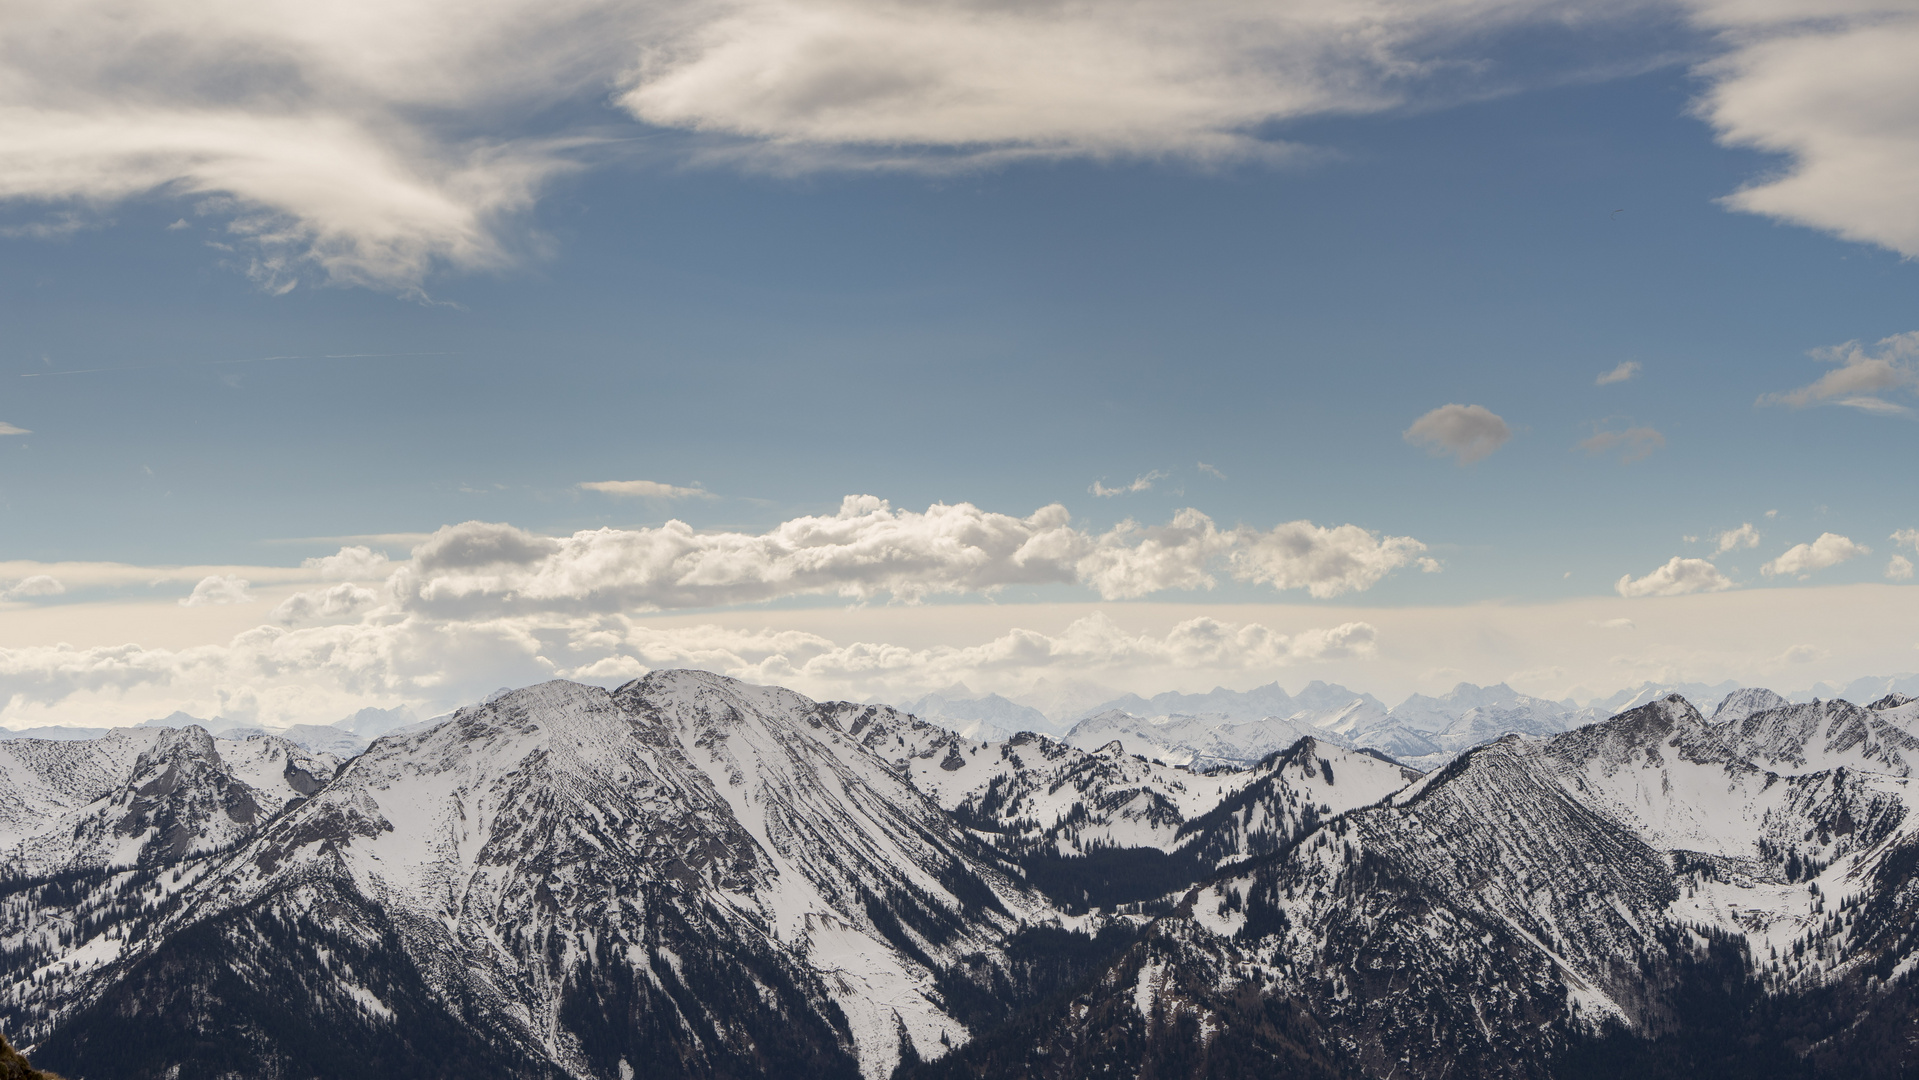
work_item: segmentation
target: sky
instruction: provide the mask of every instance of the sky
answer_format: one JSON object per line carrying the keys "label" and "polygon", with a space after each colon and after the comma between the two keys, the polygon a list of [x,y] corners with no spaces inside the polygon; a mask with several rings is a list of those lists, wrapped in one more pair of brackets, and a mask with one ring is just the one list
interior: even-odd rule
{"label": "sky", "polygon": [[1335,679],[1388,700],[1465,680],[1584,700],[1645,680],[1746,681],[1786,689],[1919,670],[1919,505],[1912,467],[1919,389],[1919,11],[1884,0],[1057,2],[786,0],[148,4],[20,4],[0,71],[0,725],[128,723],[178,710],[258,723],[327,722],[368,704],[438,712],[497,688],[558,676],[613,683],[658,667],[695,665],[832,697],[905,696],[950,686],[1042,697],[1068,686],[1147,692]]}

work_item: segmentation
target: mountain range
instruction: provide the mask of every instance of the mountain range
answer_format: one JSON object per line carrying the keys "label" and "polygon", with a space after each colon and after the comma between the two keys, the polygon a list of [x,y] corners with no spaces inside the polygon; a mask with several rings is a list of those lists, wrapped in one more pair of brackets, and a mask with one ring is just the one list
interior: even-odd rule
{"label": "mountain range", "polygon": [[[121,728],[90,739],[0,741],[0,1028],[38,1064],[79,1080],[179,1077],[879,1077],[1310,1076],[1315,1077],[1900,1076],[1919,1068],[1919,824],[1910,787],[1919,757],[1919,703],[1905,695],[1795,702],[1756,687],[1716,692],[1706,713],[1676,692],[1586,719],[1494,686],[1383,707],[1334,687],[1242,704],[1294,727],[1216,707],[1216,732],[1257,726],[1274,747],[1255,760],[1154,761],[1117,737],[1089,747],[1101,709],[1063,739],[1032,731],[985,739],[880,703],[823,702],[702,672],[671,670],[616,688],[545,682],[381,735],[348,758],[272,735],[217,737],[198,724]],[[1356,742],[1389,726],[1436,741],[1526,722],[1537,727],[1461,748],[1430,771]]]}

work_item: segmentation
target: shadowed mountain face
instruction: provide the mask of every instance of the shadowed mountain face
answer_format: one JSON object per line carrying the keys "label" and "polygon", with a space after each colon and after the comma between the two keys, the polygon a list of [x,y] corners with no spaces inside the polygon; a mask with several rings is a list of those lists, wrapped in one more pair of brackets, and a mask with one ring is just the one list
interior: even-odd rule
{"label": "shadowed mountain face", "polygon": [[980,741],[885,706],[826,703],[698,672],[662,672],[612,691],[555,681],[380,739],[345,765],[278,739],[217,740],[196,728],[116,732],[95,741],[0,743],[0,813],[10,876],[0,880],[0,1019],[40,1063],[82,1077],[521,1077],[1330,1076],[1902,1075],[1915,1030],[1919,822],[1909,811],[1919,705],[1904,697],[1791,704],[1760,690],[1727,694],[1711,720],[1674,695],[1570,732],[1502,736],[1429,775],[1328,739],[1302,736],[1250,766],[1201,773],[1127,754],[1117,741],[1087,750],[1035,734]]}

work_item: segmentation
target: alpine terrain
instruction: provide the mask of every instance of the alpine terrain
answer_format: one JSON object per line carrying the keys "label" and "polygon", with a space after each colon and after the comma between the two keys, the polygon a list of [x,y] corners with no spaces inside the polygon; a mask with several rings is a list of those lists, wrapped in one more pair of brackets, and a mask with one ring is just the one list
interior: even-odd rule
{"label": "alpine terrain", "polygon": [[0,1030],[39,1066],[73,1078],[672,1077],[1344,1077],[1907,1076],[1919,1068],[1919,823],[1911,787],[1919,760],[1919,702],[1904,696],[1792,703],[1759,688],[1716,693],[1710,716],[1676,693],[1586,715],[1496,686],[1385,707],[1337,687],[1124,701],[1083,716],[1064,738],[1003,728],[1019,708],[934,701],[958,730],[883,704],[827,703],[698,671],[664,671],[613,689],[549,681],[358,743],[160,724],[81,738],[0,740]]}

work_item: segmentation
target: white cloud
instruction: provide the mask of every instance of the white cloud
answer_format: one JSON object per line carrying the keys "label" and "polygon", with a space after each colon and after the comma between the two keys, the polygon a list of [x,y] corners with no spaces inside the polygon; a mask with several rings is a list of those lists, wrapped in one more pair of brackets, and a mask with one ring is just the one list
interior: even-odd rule
{"label": "white cloud", "polygon": [[1688,0],[1697,24],[1719,34],[1726,53],[1699,68],[1711,85],[1698,107],[1724,143],[1785,156],[1785,165],[1725,199],[1732,208],[1812,227],[1919,258],[1919,207],[1910,196],[1919,183],[1919,67],[1910,62],[1919,52],[1919,14],[1907,0]]}
{"label": "white cloud", "polygon": [[61,581],[49,575],[40,574],[27,577],[0,592],[0,600],[11,600],[58,595],[66,593],[66,587]]}
{"label": "white cloud", "polygon": [[1592,457],[1618,450],[1620,461],[1628,463],[1642,460],[1665,445],[1665,439],[1661,433],[1648,425],[1617,430],[1596,430],[1593,436],[1580,442],[1579,446]]}
{"label": "white cloud", "polygon": [[254,599],[249,590],[249,582],[245,579],[233,576],[207,575],[196,584],[189,596],[178,601],[179,605],[188,607],[250,603]]}
{"label": "white cloud", "polygon": [[701,499],[713,499],[718,497],[698,487],[683,487],[647,480],[585,482],[578,485],[582,489],[622,497],[640,497],[660,500]]}
{"label": "white cloud", "polygon": [[1737,550],[1756,548],[1760,542],[1760,535],[1751,523],[1744,523],[1737,528],[1720,532],[1716,538],[1714,556]]}
{"label": "white cloud", "polygon": [[316,571],[322,579],[346,581],[365,580],[384,577],[390,571],[392,565],[384,552],[375,552],[366,545],[343,546],[335,555],[309,558],[302,561],[303,568]]}
{"label": "white cloud", "polygon": [[1213,465],[1203,462],[1197,462],[1196,467],[1199,471],[1215,477],[1222,480],[1226,480],[1227,478],[1223,471]]}
{"label": "white cloud", "polygon": [[590,530],[562,538],[539,537],[507,525],[472,521],[442,529],[421,545],[393,578],[400,603],[409,609],[447,614],[478,611],[627,611],[720,606],[823,593],[863,601],[885,596],[910,603],[941,594],[992,594],[1010,586],[1066,584],[1088,585],[1104,599],[1128,599],[1165,591],[1213,588],[1222,569],[1236,579],[1328,597],[1369,588],[1386,574],[1419,558],[1426,547],[1412,537],[1381,537],[1352,524],[1326,528],[1300,520],[1265,531],[1244,527],[1224,531],[1199,510],[1183,509],[1164,525],[1149,526],[1128,520],[1099,535],[1073,527],[1067,509],[1053,504],[1023,518],[984,511],[970,504],[935,504],[922,513],[897,509],[872,496],[847,496],[836,515],[795,518],[761,534],[730,532],[701,533],[677,519],[657,528]]}
{"label": "white cloud", "polygon": [[1612,629],[1635,630],[1637,625],[1630,618],[1617,617],[1608,619],[1590,621],[1589,625],[1604,629]]}
{"label": "white cloud", "polygon": [[8,7],[8,37],[0,49],[0,199],[44,206],[56,221],[151,192],[192,199],[242,250],[247,270],[272,289],[289,288],[304,275],[410,293],[434,266],[487,267],[511,257],[500,227],[525,209],[544,180],[568,166],[564,133],[521,130],[516,116],[606,84],[626,51],[620,33],[596,41],[591,31],[614,7],[589,0],[488,0],[456,7],[416,0],[349,0],[317,6],[282,0],[236,5],[207,0],[129,6],[112,0],[23,0]]}
{"label": "white cloud", "polygon": [[1705,559],[1675,557],[1649,574],[1637,579],[1625,574],[1616,583],[1615,588],[1620,596],[1629,598],[1678,596],[1690,594],[1716,592],[1732,588],[1736,584]]}
{"label": "white cloud", "polygon": [[795,167],[851,160],[921,167],[1042,155],[1182,157],[1206,160],[1273,156],[1285,149],[1259,137],[1257,128],[1286,118],[1388,109],[1417,98],[1426,102],[1498,81],[1480,52],[1487,37],[1528,24],[1594,24],[1640,4],[1566,5],[1544,0],[1454,0],[1422,4],[1404,0],[1149,0],[1119,5],[978,3],[973,0],[927,0],[909,5],[878,0],[746,0],[732,5],[688,9],[669,40],[651,40],[622,103],[642,121],[744,139],[747,150]]}
{"label": "white cloud", "polygon": [[31,430],[22,428],[7,422],[0,421],[0,436],[9,435],[17,435],[32,434]]}
{"label": "white cloud", "polygon": [[839,642],[811,632],[702,625],[662,627],[620,616],[454,620],[377,616],[352,623],[297,629],[264,626],[238,634],[224,644],[170,650],[137,646],[0,648],[0,713],[15,722],[49,714],[96,716],[107,710],[190,708],[200,714],[283,722],[332,720],[366,703],[410,702],[435,709],[478,698],[494,687],[561,677],[616,683],[664,667],[697,667],[751,680],[804,687],[809,693],[865,697],[878,690],[925,690],[966,680],[998,686],[1050,678],[1133,676],[1268,679],[1276,668],[1363,659],[1375,653],[1378,630],[1361,620],[1283,634],[1259,623],[1200,616],[1181,620],[1163,634],[1125,629],[1097,611],[1051,633],[1013,627],[978,643],[911,646],[872,641]]}
{"label": "white cloud", "polygon": [[1302,521],[1281,525],[1266,533],[1240,529],[1230,559],[1236,579],[1271,585],[1279,589],[1305,588],[1315,598],[1328,598],[1350,592],[1367,590],[1394,570],[1417,561],[1427,573],[1440,569],[1434,560],[1419,558],[1426,545],[1410,537],[1380,536],[1352,524],[1326,528]]}
{"label": "white cloud", "polygon": [[1511,438],[1511,429],[1502,418],[1479,405],[1446,404],[1419,417],[1402,435],[1406,442],[1423,447],[1434,456],[1453,455],[1462,467],[1483,459]]}
{"label": "white cloud", "polygon": [[1890,558],[1884,574],[1889,580],[1900,581],[1911,580],[1914,576],[1914,563],[1904,556],[1895,554]]}
{"label": "white cloud", "polygon": [[1642,365],[1636,361],[1626,361],[1621,363],[1614,368],[1597,376],[1595,380],[1595,385],[1602,386],[1628,381],[1636,376],[1642,369]]}
{"label": "white cloud", "polygon": [[1796,575],[1803,579],[1814,571],[1830,567],[1864,554],[1869,554],[1871,549],[1838,534],[1825,532],[1813,542],[1795,545],[1775,559],[1761,567],[1761,572],[1767,576]]}
{"label": "white cloud", "polygon": [[[381,0],[125,3],[114,0],[19,0],[7,8],[8,35],[0,45],[0,199],[41,207],[45,220],[24,230],[77,227],[123,199],[184,196],[261,282],[277,290],[309,277],[415,293],[435,267],[497,267],[530,245],[523,214],[552,176],[627,145],[609,109],[687,136],[649,142],[645,152],[790,170],[817,167],[965,168],[1038,155],[1214,161],[1297,157],[1265,129],[1278,120],[1447,104],[1510,88],[1491,39],[1524,32],[1579,33],[1653,7],[1647,0],[1272,0],[1139,0],[1121,5],[980,3],[976,0],[646,0]],[[1621,58],[1594,57],[1596,71]]]}
{"label": "white cloud", "polygon": [[1111,497],[1125,494],[1143,492],[1151,489],[1156,481],[1166,478],[1169,474],[1163,471],[1155,470],[1138,476],[1131,483],[1113,487],[1106,487],[1102,481],[1096,480],[1087,490],[1092,494],[1099,497]]}
{"label": "white cloud", "polygon": [[289,625],[356,617],[377,606],[383,600],[380,592],[347,581],[328,588],[297,592],[276,606],[269,615],[274,621]]}
{"label": "white cloud", "polygon": [[1855,341],[1811,351],[1813,358],[1836,366],[1813,383],[1790,392],[1765,394],[1757,400],[1760,405],[1781,404],[1797,408],[1821,404],[1837,404],[1881,415],[1909,415],[1912,409],[1886,398],[1891,391],[1919,392],[1919,330],[1882,339],[1874,352]]}
{"label": "white cloud", "polygon": [[1816,646],[1808,644],[1798,644],[1788,648],[1777,657],[1774,662],[1784,664],[1802,664],[1815,662],[1828,656],[1829,652]]}
{"label": "white cloud", "polygon": [[1914,548],[1915,552],[1919,552],[1919,529],[1905,529],[1896,531],[1889,536],[1897,546],[1905,546]]}

